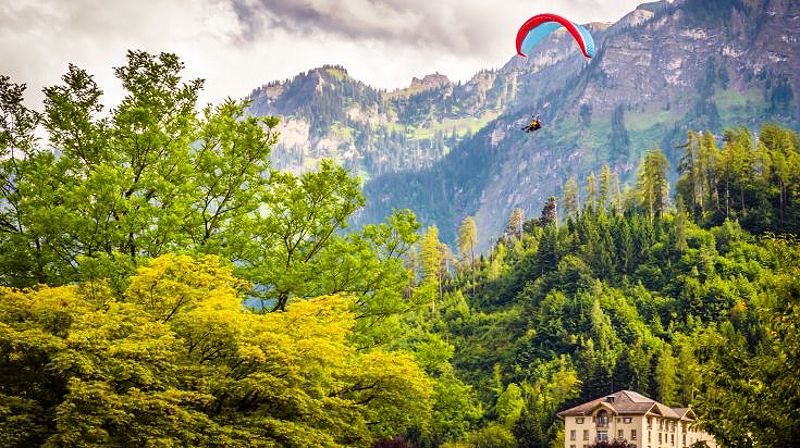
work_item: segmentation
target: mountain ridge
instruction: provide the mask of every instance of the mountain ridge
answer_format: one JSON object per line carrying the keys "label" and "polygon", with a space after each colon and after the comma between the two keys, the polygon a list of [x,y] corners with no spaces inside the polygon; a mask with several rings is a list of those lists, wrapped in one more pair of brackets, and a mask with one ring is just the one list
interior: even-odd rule
{"label": "mountain ridge", "polygon": [[[510,210],[520,206],[528,216],[536,216],[547,196],[560,193],[560,187],[571,174],[580,177],[606,163],[625,181],[632,181],[641,154],[653,144],[661,144],[674,164],[676,155],[671,150],[689,129],[707,128],[717,133],[727,126],[746,125],[753,128],[768,120],[798,128],[797,94],[800,89],[800,60],[797,42],[800,37],[800,6],[787,0],[679,0],[644,3],[612,25],[591,24],[598,51],[591,62],[577,55],[566,33],[553,33],[526,61],[515,56],[500,68],[480,71],[466,83],[452,83],[443,76],[417,79],[417,88],[400,95],[374,89],[349,77],[315,71],[316,84],[298,75],[275,99],[269,95],[270,86],[251,95],[254,113],[284,115],[287,135],[294,146],[279,145],[274,156],[280,168],[310,169],[320,157],[332,157],[364,178],[368,205],[359,215],[357,224],[379,220],[394,208],[412,208],[424,223],[439,225],[444,240],[452,243],[458,223],[467,215],[476,215],[482,244],[501,233]],[[546,127],[531,136],[518,131],[519,126],[535,113],[541,113]]]}

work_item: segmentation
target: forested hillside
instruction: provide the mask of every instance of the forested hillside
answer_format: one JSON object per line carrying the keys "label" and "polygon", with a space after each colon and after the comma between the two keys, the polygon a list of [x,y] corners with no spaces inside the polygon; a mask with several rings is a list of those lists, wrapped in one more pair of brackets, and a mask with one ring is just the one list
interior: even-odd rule
{"label": "forested hillside", "polygon": [[[797,293],[800,255],[795,238],[799,224],[796,199],[800,182],[799,135],[776,126],[765,126],[757,137],[745,129],[727,130],[721,149],[711,134],[689,133],[679,168],[681,175],[673,203],[667,178],[672,169],[660,149],[649,150],[639,169],[635,187],[619,189],[607,169],[584,180],[587,201],[578,207],[576,179],[568,179],[563,200],[551,196],[538,217],[525,221],[520,209],[512,214],[502,240],[480,259],[474,260],[475,226],[470,217],[460,227],[456,277],[443,279],[442,304],[437,316],[443,337],[455,345],[454,364],[461,375],[475,387],[487,411],[484,418],[492,422],[467,438],[466,446],[564,446],[556,411],[623,389],[637,390],[671,406],[694,406],[706,428],[726,446],[790,446],[799,434],[800,422],[793,414],[800,396],[794,368],[798,361],[796,325],[800,310]],[[485,442],[500,437],[508,443]]]}
{"label": "forested hillside", "polygon": [[[607,166],[585,177],[564,178],[563,198],[551,196],[532,220],[520,208],[511,212],[505,232],[485,253],[478,250],[479,227],[471,216],[463,219],[453,251],[441,242],[439,227],[422,228],[411,210],[395,210],[380,223],[349,227],[366,200],[358,178],[328,159],[301,175],[275,168],[268,160],[278,140],[279,118],[247,115],[248,103],[230,100],[199,110],[197,100],[203,81],[182,79],[183,64],[176,55],[131,51],[115,73],[127,93],[119,105],[107,109],[92,75],[71,65],[59,84],[46,88],[42,111],[24,105],[25,86],[0,75],[0,446],[483,447],[563,447],[563,432],[555,412],[575,403],[622,388],[634,389],[670,405],[692,405],[705,428],[729,447],[791,446],[800,436],[800,386],[796,374],[800,360],[800,248],[795,236],[800,225],[800,136],[778,125],[727,130],[721,139],[700,129],[682,136],[680,164],[675,165],[655,146],[644,155],[633,182],[625,183]],[[669,190],[671,176],[680,176],[674,194]]]}

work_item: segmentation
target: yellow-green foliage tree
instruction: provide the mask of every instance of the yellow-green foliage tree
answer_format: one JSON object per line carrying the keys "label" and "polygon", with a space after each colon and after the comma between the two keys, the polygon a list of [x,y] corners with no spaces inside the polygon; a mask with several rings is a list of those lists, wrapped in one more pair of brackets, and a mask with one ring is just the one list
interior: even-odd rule
{"label": "yellow-green foliage tree", "polygon": [[419,366],[407,355],[376,350],[360,352],[348,342],[356,322],[348,297],[336,295],[289,303],[284,313],[255,314],[241,307],[246,284],[216,257],[194,258],[167,254],[140,268],[121,297],[101,282],[31,290],[0,289],[0,446],[315,446],[368,446],[377,438],[403,433],[407,428],[424,426],[431,409],[431,384]]}

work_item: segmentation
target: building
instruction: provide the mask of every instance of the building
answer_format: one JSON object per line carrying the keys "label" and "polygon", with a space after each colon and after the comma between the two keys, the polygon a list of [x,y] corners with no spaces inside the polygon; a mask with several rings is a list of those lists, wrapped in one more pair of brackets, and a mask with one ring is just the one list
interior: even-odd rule
{"label": "building", "polygon": [[717,448],[715,439],[697,427],[695,414],[688,408],[672,408],[635,392],[623,390],[560,412],[558,416],[564,420],[565,436],[565,448],[586,448],[601,440],[623,439],[639,448],[686,448],[703,439],[711,448]]}

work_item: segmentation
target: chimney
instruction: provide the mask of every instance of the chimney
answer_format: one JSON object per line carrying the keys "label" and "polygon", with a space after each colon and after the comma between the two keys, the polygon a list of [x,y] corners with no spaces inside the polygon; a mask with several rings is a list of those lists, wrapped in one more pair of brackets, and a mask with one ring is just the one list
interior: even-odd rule
{"label": "chimney", "polygon": [[610,403],[614,403],[615,399],[615,397],[613,396],[607,396],[606,399],[607,402]]}

